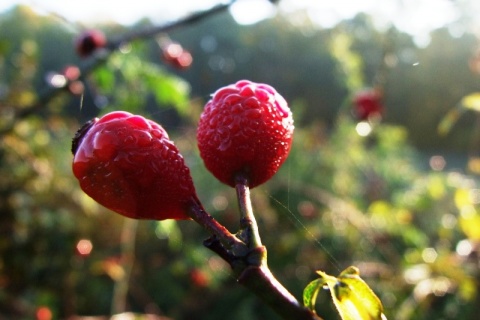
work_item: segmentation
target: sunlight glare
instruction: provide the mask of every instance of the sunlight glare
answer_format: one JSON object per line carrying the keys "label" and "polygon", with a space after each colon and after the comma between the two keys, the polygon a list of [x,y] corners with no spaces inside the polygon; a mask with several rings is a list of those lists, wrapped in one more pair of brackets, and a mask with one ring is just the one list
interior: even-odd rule
{"label": "sunlight glare", "polygon": [[234,2],[229,9],[232,16],[237,23],[243,25],[249,25],[254,24],[268,18],[273,17],[276,13],[276,7],[270,2],[266,0],[242,0]]}
{"label": "sunlight glare", "polygon": [[371,133],[372,129],[371,124],[365,121],[361,121],[363,122],[359,122],[356,126],[356,130],[359,135],[363,137],[365,137],[369,135]]}

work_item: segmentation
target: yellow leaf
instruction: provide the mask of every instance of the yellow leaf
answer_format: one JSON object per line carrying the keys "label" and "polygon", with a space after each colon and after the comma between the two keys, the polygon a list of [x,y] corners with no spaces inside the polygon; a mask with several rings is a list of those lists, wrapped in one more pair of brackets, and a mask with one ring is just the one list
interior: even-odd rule
{"label": "yellow leaf", "polygon": [[472,157],[470,158],[469,158],[467,166],[469,171],[470,171],[475,174],[480,174],[480,158],[478,157]]}
{"label": "yellow leaf", "polygon": [[443,118],[440,122],[437,129],[439,135],[444,136],[449,133],[454,124],[457,122],[460,117],[464,112],[464,109],[454,108],[449,111]]}
{"label": "yellow leaf", "polygon": [[438,126],[437,130],[440,135],[446,135],[464,112],[466,110],[472,110],[480,112],[480,92],[476,92],[463,97],[457,105],[456,108],[450,110],[443,118],[440,122]]}
{"label": "yellow leaf", "polygon": [[455,204],[457,208],[461,210],[463,207],[472,205],[470,194],[470,189],[458,189],[455,191],[454,200]]}
{"label": "yellow leaf", "polygon": [[328,275],[324,272],[316,271],[321,277],[330,290],[333,301],[340,315],[343,320],[385,320],[386,318],[383,312],[383,307],[379,299],[365,282],[360,278],[358,268],[351,266],[342,272],[338,278]]}
{"label": "yellow leaf", "polygon": [[460,227],[465,234],[470,240],[479,241],[480,241],[480,216],[477,212],[472,212],[468,214],[463,214],[460,216],[459,223]]}
{"label": "yellow leaf", "polygon": [[476,111],[480,111],[480,93],[478,92],[474,93],[473,93],[462,98],[461,102],[460,102],[463,107],[467,109],[470,109]]}

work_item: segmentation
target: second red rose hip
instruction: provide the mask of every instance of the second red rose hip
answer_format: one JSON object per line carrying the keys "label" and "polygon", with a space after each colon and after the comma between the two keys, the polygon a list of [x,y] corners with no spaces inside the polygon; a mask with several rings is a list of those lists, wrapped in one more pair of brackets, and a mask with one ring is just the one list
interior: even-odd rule
{"label": "second red rose hip", "polygon": [[239,177],[246,178],[250,187],[255,187],[269,180],[277,171],[286,159],[290,151],[294,128],[292,114],[284,98],[272,87],[266,84],[256,83],[244,80],[222,88],[216,91],[206,105],[200,120],[197,133],[197,137],[200,154],[206,166],[218,180],[234,188]]}

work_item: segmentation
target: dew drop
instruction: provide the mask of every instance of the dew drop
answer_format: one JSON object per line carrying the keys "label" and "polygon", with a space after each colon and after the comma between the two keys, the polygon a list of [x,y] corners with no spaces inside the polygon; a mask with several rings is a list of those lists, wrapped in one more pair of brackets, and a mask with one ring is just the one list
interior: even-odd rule
{"label": "dew drop", "polygon": [[223,104],[229,105],[233,105],[239,102],[243,99],[243,97],[235,93],[236,94],[231,94],[224,98],[226,99],[223,100]]}
{"label": "dew drop", "polygon": [[116,139],[109,133],[97,133],[94,138],[93,146],[94,148],[94,152],[100,160],[108,160],[112,159],[116,152],[116,148],[114,143]]}
{"label": "dew drop", "polygon": [[138,131],[136,132],[137,140],[137,144],[142,147],[149,146],[152,140],[152,137],[150,133],[145,131]]}
{"label": "dew drop", "polygon": [[154,136],[156,138],[160,139],[164,137],[164,131],[163,131],[159,129],[154,129],[150,131],[152,136]]}
{"label": "dew drop", "polygon": [[140,128],[145,129],[150,129],[150,124],[144,117],[136,115],[126,119],[126,121]]}
{"label": "dew drop", "polygon": [[249,109],[244,112],[244,113],[247,118],[252,119],[257,119],[261,118],[262,114],[262,112],[258,109]]}
{"label": "dew drop", "polygon": [[259,108],[260,106],[260,104],[258,99],[254,97],[249,97],[251,98],[246,99],[243,104],[247,107],[252,108]]}
{"label": "dew drop", "polygon": [[225,151],[230,148],[230,147],[232,143],[231,139],[222,139],[222,143],[218,146],[218,150],[223,151]]}
{"label": "dew drop", "polygon": [[254,95],[254,92],[252,87],[250,86],[245,86],[241,88],[240,93],[241,96],[246,97]]}
{"label": "dew drop", "polygon": [[270,94],[265,89],[261,88],[258,88],[255,90],[256,96],[260,101],[264,101],[264,102],[269,100],[270,98]]}

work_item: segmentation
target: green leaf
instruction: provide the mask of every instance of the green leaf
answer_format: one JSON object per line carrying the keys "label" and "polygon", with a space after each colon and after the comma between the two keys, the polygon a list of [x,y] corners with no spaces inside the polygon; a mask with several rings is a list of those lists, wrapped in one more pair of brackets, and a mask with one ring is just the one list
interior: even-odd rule
{"label": "green leaf", "polygon": [[103,92],[109,91],[113,90],[115,81],[115,77],[111,70],[104,66],[97,68],[93,73],[93,74],[95,81],[96,86]]}
{"label": "green leaf", "polygon": [[321,278],[320,283],[326,284],[330,291],[334,303],[340,315],[343,320],[385,320],[386,318],[383,312],[383,307],[380,300],[365,282],[360,278],[358,268],[351,266],[343,271],[338,278],[329,275],[321,271],[317,271]]}
{"label": "green leaf", "polygon": [[173,107],[181,114],[186,114],[189,109],[189,99],[190,87],[186,81],[172,74],[167,73],[164,69],[154,63],[143,60],[137,55],[133,53],[125,54],[118,53],[111,56],[106,65],[98,69],[95,73],[95,78],[96,84],[102,93],[112,97],[112,108],[118,108],[120,105],[122,110],[133,112],[137,112],[143,106],[146,99],[152,93],[158,104],[163,108],[168,108]]}
{"label": "green leaf", "polygon": [[189,105],[188,103],[189,91],[190,89],[187,83],[179,78],[172,76],[170,76],[161,71],[158,67],[152,65],[149,70],[145,70],[144,77],[147,87],[151,90],[159,104],[170,104],[174,106],[179,113],[184,114],[187,110]]}
{"label": "green leaf", "polygon": [[315,304],[318,294],[319,290],[322,288],[325,283],[323,279],[319,277],[319,279],[314,280],[308,284],[305,288],[303,292],[303,298],[304,306],[306,307],[315,313]]}

